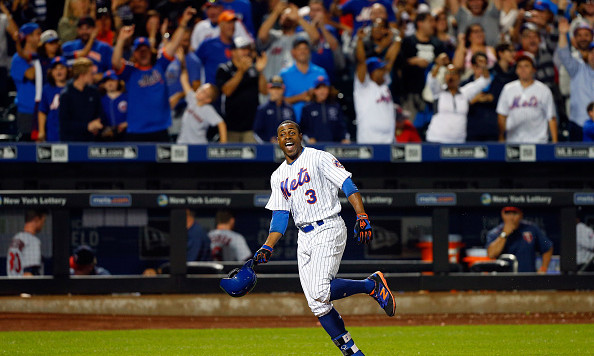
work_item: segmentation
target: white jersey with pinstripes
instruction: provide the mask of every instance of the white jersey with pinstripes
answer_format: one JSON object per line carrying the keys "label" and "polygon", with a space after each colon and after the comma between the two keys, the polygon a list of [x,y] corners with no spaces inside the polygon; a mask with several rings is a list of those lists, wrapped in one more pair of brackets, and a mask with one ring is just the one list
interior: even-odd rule
{"label": "white jersey with pinstripes", "polygon": [[301,154],[291,165],[284,161],[271,176],[271,184],[272,194],[266,206],[267,210],[283,210],[290,211],[296,226],[312,223],[336,215],[342,210],[338,197],[338,190],[347,178],[351,177],[351,173],[347,171],[333,155],[327,152],[311,148],[304,148]]}

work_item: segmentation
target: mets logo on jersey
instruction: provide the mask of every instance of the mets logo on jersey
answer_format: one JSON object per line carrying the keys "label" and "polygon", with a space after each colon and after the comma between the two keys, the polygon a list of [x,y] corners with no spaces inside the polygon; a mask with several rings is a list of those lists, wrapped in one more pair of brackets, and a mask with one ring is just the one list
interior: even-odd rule
{"label": "mets logo on jersey", "polygon": [[528,243],[532,243],[532,242],[534,238],[531,232],[527,231],[523,233],[523,239]]}
{"label": "mets logo on jersey", "polygon": [[335,166],[339,168],[343,168],[344,170],[344,166],[336,159],[335,158],[333,162]]}
{"label": "mets logo on jersey", "polygon": [[299,187],[307,183],[311,180],[306,168],[301,168],[298,174],[297,179],[293,179],[289,184],[289,178],[287,178],[283,181],[280,182],[280,188],[283,195],[286,200],[292,195],[289,191],[295,191]]}

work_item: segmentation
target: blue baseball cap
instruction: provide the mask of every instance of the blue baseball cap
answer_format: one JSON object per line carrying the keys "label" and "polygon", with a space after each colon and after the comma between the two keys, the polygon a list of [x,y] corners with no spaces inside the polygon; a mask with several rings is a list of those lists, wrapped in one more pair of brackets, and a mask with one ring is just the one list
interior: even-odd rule
{"label": "blue baseball cap", "polygon": [[65,66],[68,67],[68,65],[66,60],[67,59],[61,56],[57,56],[52,59],[51,64],[50,63],[51,68],[55,67],[55,66],[60,64]]}
{"label": "blue baseball cap", "polygon": [[323,85],[326,86],[330,86],[330,83],[327,77],[323,76],[318,76],[314,84],[314,88],[318,88],[318,87]]}
{"label": "blue baseball cap", "polygon": [[140,47],[143,46],[146,46],[150,48],[150,43],[148,38],[146,37],[139,37],[134,40],[132,48],[134,52],[135,51]]}
{"label": "blue baseball cap", "polygon": [[102,81],[111,80],[119,80],[119,79],[117,75],[114,70],[107,70],[104,74],[102,80]]}
{"label": "blue baseball cap", "polygon": [[36,23],[30,22],[23,25],[19,28],[19,34],[22,36],[26,36],[32,34],[35,30],[40,29],[39,25]]}
{"label": "blue baseball cap", "polygon": [[533,9],[539,11],[549,11],[555,14],[557,13],[558,8],[559,7],[550,0],[537,0],[534,4]]}
{"label": "blue baseball cap", "polygon": [[366,60],[367,70],[370,75],[374,70],[380,69],[385,67],[385,64],[380,58],[376,57],[371,57]]}

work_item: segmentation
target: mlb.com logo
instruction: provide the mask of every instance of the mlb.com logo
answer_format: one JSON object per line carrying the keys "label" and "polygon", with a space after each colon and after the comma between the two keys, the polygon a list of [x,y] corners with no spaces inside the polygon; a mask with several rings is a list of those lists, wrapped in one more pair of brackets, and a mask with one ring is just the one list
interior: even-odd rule
{"label": "mlb.com logo", "polygon": [[90,197],[90,206],[95,207],[130,207],[132,204],[132,199],[130,195],[106,195],[92,194]]}
{"label": "mlb.com logo", "polygon": [[163,207],[167,206],[169,203],[169,199],[167,195],[163,194],[162,194],[157,197],[157,202],[158,206]]}

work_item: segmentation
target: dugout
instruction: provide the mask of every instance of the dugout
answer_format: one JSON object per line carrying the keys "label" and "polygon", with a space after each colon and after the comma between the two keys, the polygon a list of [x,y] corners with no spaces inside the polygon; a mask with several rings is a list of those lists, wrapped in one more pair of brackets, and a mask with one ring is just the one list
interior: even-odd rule
{"label": "dugout", "polygon": [[[320,146],[338,157],[352,173],[365,199],[366,207],[377,229],[376,248],[362,249],[351,243],[347,248],[340,273],[355,278],[366,277],[368,270],[385,269],[399,290],[560,289],[592,289],[594,277],[587,273],[577,274],[575,266],[575,217],[578,208],[582,207],[587,217],[594,200],[594,193],[588,145],[439,145],[420,145]],[[23,292],[40,293],[218,293],[219,274],[187,274],[193,270],[185,264],[185,208],[198,209],[200,223],[209,228],[217,208],[230,207],[236,211],[240,231],[245,235],[252,250],[260,246],[268,230],[269,214],[264,208],[268,196],[269,176],[282,157],[273,145],[228,145],[194,146],[134,144],[6,144],[0,148],[3,174],[0,178],[1,213],[17,215],[28,207],[48,206],[51,210],[51,222],[47,225],[48,276],[27,280],[0,279],[0,293],[11,294]],[[467,247],[482,246],[485,231],[498,221],[499,208],[518,198],[528,220],[537,220],[554,242],[555,254],[559,254],[559,274],[535,275],[490,274],[469,273],[463,264],[449,263],[447,237],[449,233],[461,234]],[[264,267],[259,285],[261,291],[300,291],[295,268],[296,229],[292,225],[275,252],[275,263]],[[108,278],[68,277],[66,261],[74,245],[97,242],[97,253],[100,264],[117,274]],[[433,263],[421,263],[419,250],[414,248],[415,238],[423,234],[434,235]],[[169,274],[145,279],[139,275],[144,263],[160,265],[170,260]],[[108,224],[84,225],[84,218],[106,221],[120,220],[115,227]],[[343,197],[345,221],[354,221],[354,215]],[[135,271],[122,269],[118,266],[134,267]],[[7,250],[0,244],[0,257]],[[0,271],[5,267],[4,261],[0,259]],[[233,264],[224,264],[225,272]]]}

